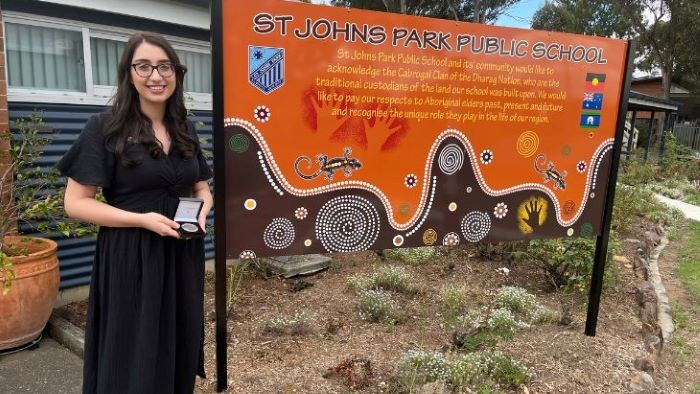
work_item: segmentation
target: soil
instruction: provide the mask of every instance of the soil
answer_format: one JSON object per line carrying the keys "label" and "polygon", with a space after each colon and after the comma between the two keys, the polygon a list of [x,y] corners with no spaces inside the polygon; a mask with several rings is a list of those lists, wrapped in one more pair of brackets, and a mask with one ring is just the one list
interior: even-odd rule
{"label": "soil", "polygon": [[[682,230],[663,252],[659,261],[662,277],[673,306],[688,312],[690,325],[674,334],[682,338],[666,344],[657,360],[645,350],[635,293],[636,280],[631,262],[616,261],[608,269],[615,273],[613,281],[606,284],[602,297],[596,337],[584,336],[587,292],[554,290],[544,275],[533,265],[481,259],[475,246],[440,250],[441,258],[419,266],[389,260],[383,261],[373,252],[331,255],[333,262],[330,268],[316,275],[287,280],[251,269],[246,272],[235,294],[235,301],[228,319],[228,393],[302,393],[395,392],[395,368],[404,352],[413,349],[452,351],[452,330],[444,328],[439,291],[445,284],[464,285],[468,290],[470,311],[489,305],[500,286],[521,286],[535,294],[539,303],[553,310],[566,311],[571,322],[543,324],[520,330],[509,340],[498,341],[496,349],[532,368],[537,376],[515,392],[544,393],[612,393],[629,392],[630,381],[635,374],[634,359],[641,356],[655,360],[653,377],[658,393],[687,393],[700,383],[700,375],[688,372],[700,370],[700,312],[675,276],[676,257],[687,236]],[[411,272],[421,289],[415,296],[402,296],[400,302],[408,317],[404,323],[394,326],[363,321],[357,311],[357,295],[346,286],[347,277],[366,272],[385,264],[401,265]],[[216,392],[215,336],[213,276],[208,275],[205,297],[205,350],[207,379],[197,379],[195,393]],[[299,335],[269,333],[264,330],[264,322],[275,317],[292,317],[301,311],[313,317],[312,327]],[[85,302],[66,306],[59,312],[75,324],[84,321]],[[654,227],[651,223],[640,221],[624,239],[643,239],[643,232]],[[360,389],[350,388],[343,376],[348,367],[361,374]],[[628,241],[622,243],[623,255],[632,260],[638,244]],[[511,271],[507,274],[501,273],[504,266]]]}

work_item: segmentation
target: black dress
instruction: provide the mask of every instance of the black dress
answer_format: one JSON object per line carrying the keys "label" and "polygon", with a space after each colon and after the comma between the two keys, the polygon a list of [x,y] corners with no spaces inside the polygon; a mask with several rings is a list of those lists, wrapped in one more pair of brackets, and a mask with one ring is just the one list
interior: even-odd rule
{"label": "black dress", "polygon": [[[178,240],[171,237],[164,237],[143,228],[112,228],[103,226],[99,229],[90,289],[85,344],[83,393],[193,393],[195,374],[203,375],[203,310],[204,252],[202,239]],[[102,114],[90,117],[80,136],[57,165],[60,171],[80,184],[102,187],[108,204],[132,212],[156,212],[172,219],[180,196],[191,196],[195,182],[209,179],[212,174],[202,155],[186,159],[173,149],[165,158],[152,158],[143,144],[131,142],[125,150],[125,156],[142,159],[140,165],[130,167],[118,162],[112,149],[106,148],[104,134],[110,115]],[[192,124],[188,122],[189,131],[197,138]]]}

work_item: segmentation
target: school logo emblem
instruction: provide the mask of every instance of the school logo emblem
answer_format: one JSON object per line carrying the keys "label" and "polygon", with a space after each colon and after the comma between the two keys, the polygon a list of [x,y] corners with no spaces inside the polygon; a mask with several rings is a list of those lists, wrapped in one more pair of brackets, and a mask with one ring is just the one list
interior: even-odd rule
{"label": "school logo emblem", "polygon": [[283,85],[285,80],[284,76],[285,72],[285,53],[283,48],[277,48],[253,46],[249,46],[249,82],[265,94],[270,93]]}

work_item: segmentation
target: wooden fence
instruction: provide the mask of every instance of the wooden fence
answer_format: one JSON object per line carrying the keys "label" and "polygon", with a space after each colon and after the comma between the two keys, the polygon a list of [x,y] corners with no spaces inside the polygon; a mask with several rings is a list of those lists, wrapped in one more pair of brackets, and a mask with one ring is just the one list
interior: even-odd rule
{"label": "wooden fence", "polygon": [[696,125],[692,125],[676,124],[673,132],[678,142],[682,144],[690,147],[695,150],[700,150],[700,126]]}

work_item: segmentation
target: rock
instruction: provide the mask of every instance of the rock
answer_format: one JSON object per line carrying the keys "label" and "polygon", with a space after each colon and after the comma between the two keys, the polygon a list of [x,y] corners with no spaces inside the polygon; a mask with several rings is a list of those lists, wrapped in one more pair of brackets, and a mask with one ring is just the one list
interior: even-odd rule
{"label": "rock", "polygon": [[635,274],[639,279],[646,280],[648,279],[648,262],[645,258],[640,255],[636,255],[634,258],[634,266]]}
{"label": "rock", "polygon": [[658,308],[656,303],[645,302],[640,309],[640,320],[644,323],[648,324],[652,326],[658,326],[657,320],[658,316]]}
{"label": "rock", "polygon": [[629,238],[623,240],[624,243],[629,243],[635,245],[637,245],[641,243],[642,242],[639,239]]}
{"label": "rock", "polygon": [[466,329],[459,329],[454,332],[452,336],[453,341],[453,345],[458,348],[462,348],[469,339],[479,333],[481,327],[473,327]]}
{"label": "rock", "polygon": [[647,352],[654,354],[659,354],[662,347],[662,342],[660,337],[656,335],[650,334],[645,336],[644,341],[644,346]]}
{"label": "rock", "polygon": [[261,261],[273,272],[287,278],[299,275],[307,275],[321,271],[329,267],[331,263],[331,259],[326,256],[315,254],[311,255],[297,256],[282,256],[271,258],[265,258]]}
{"label": "rock", "polygon": [[659,235],[654,232],[646,231],[644,234],[644,251],[647,256],[651,255],[655,248],[660,243],[660,239]]}
{"label": "rock", "polygon": [[655,369],[654,363],[651,359],[651,358],[644,356],[638,356],[634,361],[634,367],[638,370],[649,373],[653,373]]}
{"label": "rock", "polygon": [[654,229],[657,235],[662,236],[665,234],[665,230],[664,229],[661,225],[657,224]]}
{"label": "rock", "polygon": [[440,381],[435,382],[427,383],[418,389],[417,394],[449,394],[451,391],[447,387],[445,383]]}
{"label": "rock", "polygon": [[637,302],[641,307],[646,303],[653,303],[655,306],[658,300],[654,285],[647,281],[643,281],[636,284],[636,292]]}
{"label": "rock", "polygon": [[654,393],[654,389],[655,387],[653,379],[648,373],[644,372],[639,372],[632,377],[630,383],[630,392],[634,394],[650,394]]}

